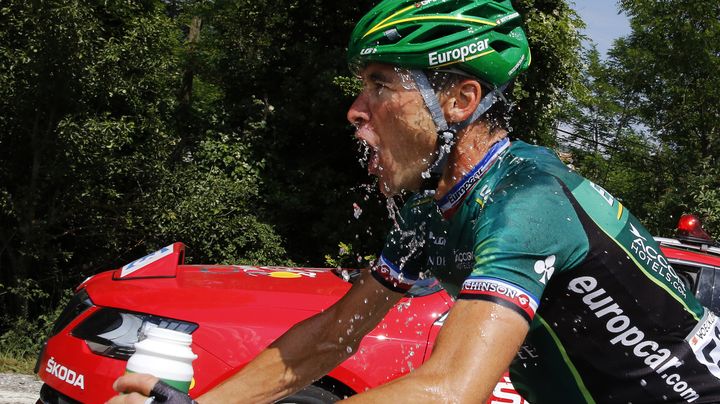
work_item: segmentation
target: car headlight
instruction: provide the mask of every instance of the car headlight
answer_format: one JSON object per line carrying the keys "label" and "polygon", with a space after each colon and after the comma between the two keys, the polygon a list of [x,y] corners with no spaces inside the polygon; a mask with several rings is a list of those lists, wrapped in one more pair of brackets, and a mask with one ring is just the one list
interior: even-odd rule
{"label": "car headlight", "polygon": [[51,336],[57,334],[61,331],[71,322],[86,310],[94,305],[85,289],[82,289],[75,294],[61,313],[52,328]]}
{"label": "car headlight", "polygon": [[147,314],[129,312],[111,308],[101,308],[86,319],[72,330],[71,334],[76,337],[85,340],[91,351],[97,354],[118,359],[127,360],[135,351],[134,344],[144,338],[144,334],[151,328],[160,327],[190,334],[197,329],[198,325],[193,323],[165,318]]}

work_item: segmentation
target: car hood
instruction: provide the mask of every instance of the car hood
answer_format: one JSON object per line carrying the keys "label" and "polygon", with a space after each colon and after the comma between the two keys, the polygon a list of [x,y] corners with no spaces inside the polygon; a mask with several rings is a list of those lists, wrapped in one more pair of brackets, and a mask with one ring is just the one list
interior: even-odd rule
{"label": "car hood", "polygon": [[[117,276],[118,270],[99,274],[81,284],[80,288],[84,288],[95,306],[116,308],[125,311],[144,313],[169,319],[193,322],[201,326],[193,333],[193,343],[220,359],[231,368],[235,369],[245,363],[294,324],[326,309],[343,296],[351,285],[329,269],[247,266],[191,265],[178,265],[172,276],[149,276],[122,278]],[[419,349],[416,367],[421,363],[428,337],[436,320],[449,309],[450,304],[445,293],[434,293],[428,296],[412,299],[404,298],[369,335],[360,349],[383,356],[386,349]],[[367,365],[365,361],[356,359],[353,366],[362,367]]]}
{"label": "car hood", "polygon": [[82,284],[96,305],[145,312],[177,318],[179,314],[186,319],[205,315],[214,308],[261,309],[280,309],[319,312],[337,300],[349,289],[350,285],[328,269],[247,266],[195,265],[178,265],[174,276],[154,276],[123,278],[117,276],[117,271],[106,272],[95,276]]}

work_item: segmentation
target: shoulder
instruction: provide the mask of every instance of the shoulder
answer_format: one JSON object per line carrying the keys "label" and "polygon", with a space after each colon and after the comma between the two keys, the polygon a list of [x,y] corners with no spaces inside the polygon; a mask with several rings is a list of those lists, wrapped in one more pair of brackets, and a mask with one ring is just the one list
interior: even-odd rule
{"label": "shoulder", "polygon": [[544,200],[549,203],[566,199],[568,189],[574,188],[577,184],[582,182],[583,178],[563,163],[553,150],[543,147],[531,145],[520,141],[514,141],[508,152],[501,157],[493,174],[495,178],[490,190],[485,190],[485,201],[491,203],[496,202],[509,203],[530,204]]}
{"label": "shoulder", "polygon": [[482,198],[482,209],[479,215],[475,230],[477,243],[502,240],[539,251],[553,250],[558,246],[565,246],[573,250],[579,249],[587,244],[583,228],[571,190],[584,179],[564,165],[550,149],[519,143],[512,146],[496,174],[497,182]]}

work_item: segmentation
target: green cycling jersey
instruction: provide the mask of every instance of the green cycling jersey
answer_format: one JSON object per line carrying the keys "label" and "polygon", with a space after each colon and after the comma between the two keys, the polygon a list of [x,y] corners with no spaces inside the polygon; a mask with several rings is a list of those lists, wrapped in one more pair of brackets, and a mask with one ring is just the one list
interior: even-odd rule
{"label": "green cycling jersey", "polygon": [[531,326],[524,345],[511,366],[511,378],[516,388],[530,403],[649,403],[720,402],[720,324],[712,312],[700,305],[662,254],[649,232],[612,195],[567,167],[548,149],[505,139],[494,145],[481,162],[439,201],[430,193],[414,195],[405,203],[372,274],[392,290],[405,291],[424,276],[436,276],[455,298],[491,301],[517,311]]}

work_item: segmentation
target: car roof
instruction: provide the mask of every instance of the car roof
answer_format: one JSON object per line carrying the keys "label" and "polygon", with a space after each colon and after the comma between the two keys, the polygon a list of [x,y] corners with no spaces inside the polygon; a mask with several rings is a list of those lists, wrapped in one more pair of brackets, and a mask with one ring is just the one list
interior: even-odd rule
{"label": "car roof", "polygon": [[654,238],[661,246],[666,256],[671,259],[681,260],[688,263],[701,264],[716,267],[720,270],[720,249],[717,245],[694,241],[680,239],[659,237]]}

